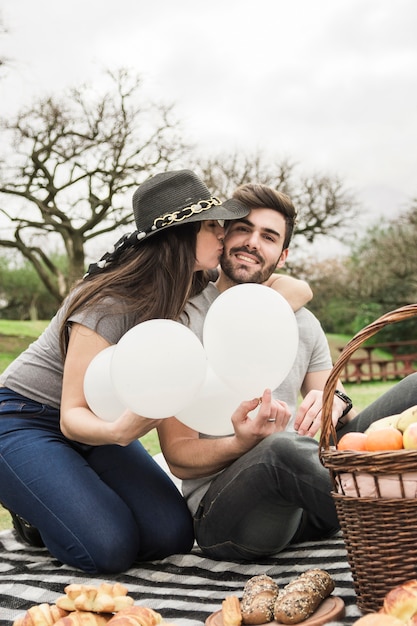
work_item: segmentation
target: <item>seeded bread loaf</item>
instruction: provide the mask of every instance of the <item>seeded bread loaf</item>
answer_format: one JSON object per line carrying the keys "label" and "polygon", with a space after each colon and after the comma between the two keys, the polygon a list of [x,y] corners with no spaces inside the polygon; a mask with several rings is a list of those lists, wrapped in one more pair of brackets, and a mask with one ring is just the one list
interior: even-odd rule
{"label": "seeded bread loaf", "polygon": [[245,624],[254,625],[263,624],[274,620],[274,605],[278,592],[278,585],[273,579],[266,575],[258,575],[249,579],[245,585],[243,592],[241,603],[242,622]]}
{"label": "seeded bread loaf", "polygon": [[323,600],[331,594],[335,586],[333,580],[326,571],[318,569],[313,569],[307,571],[292,581],[279,591],[274,607],[274,617],[276,621],[285,624],[297,624],[309,618],[318,607]]}

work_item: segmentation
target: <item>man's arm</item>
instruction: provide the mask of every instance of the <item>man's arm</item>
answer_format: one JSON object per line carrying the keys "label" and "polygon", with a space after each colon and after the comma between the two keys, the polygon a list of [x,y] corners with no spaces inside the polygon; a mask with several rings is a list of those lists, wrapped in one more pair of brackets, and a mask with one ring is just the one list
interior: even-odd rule
{"label": "man's arm", "polygon": [[[181,479],[199,478],[211,475],[223,469],[256,445],[263,439],[274,432],[285,429],[290,417],[290,412],[286,404],[273,399],[270,390],[265,390],[260,405],[259,398],[242,402],[231,417],[234,430],[234,434],[230,436],[217,438],[199,438],[198,432],[184,425],[175,418],[169,418],[162,420],[158,428],[161,450],[173,474]],[[249,417],[249,413],[255,409],[259,404],[259,409],[255,417]]]}
{"label": "man's arm", "polygon": [[278,274],[272,274],[268,280],[264,284],[272,288],[282,295],[287,300],[294,311],[296,311],[307,304],[313,297],[313,293],[310,287],[306,281],[294,278],[290,276]]}
{"label": "man's arm", "polygon": [[200,439],[198,432],[188,427],[175,418],[164,419],[158,428],[161,450],[167,462],[172,473],[177,477],[181,479],[199,478],[216,473],[236,460],[241,454],[236,445],[235,436],[211,439]]}
{"label": "man's arm", "polygon": [[[304,398],[297,410],[294,427],[300,435],[304,435],[315,436],[321,426],[321,413],[323,402],[323,390],[331,370],[323,370],[323,371],[307,373],[304,379],[301,391]],[[332,420],[335,427],[347,405],[342,399],[335,395],[333,401]],[[348,422],[355,417],[357,412],[353,407],[343,419]],[[339,379],[337,389],[344,392],[343,385]]]}

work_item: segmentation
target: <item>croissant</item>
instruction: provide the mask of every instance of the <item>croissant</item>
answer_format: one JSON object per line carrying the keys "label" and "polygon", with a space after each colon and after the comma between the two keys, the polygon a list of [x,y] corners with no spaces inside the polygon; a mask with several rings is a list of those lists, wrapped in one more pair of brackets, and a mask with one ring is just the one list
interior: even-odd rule
{"label": "croissant", "polygon": [[354,622],[353,626],[405,626],[404,622],[391,615],[380,613],[368,613],[368,614],[360,618]]}
{"label": "croissant", "polygon": [[242,622],[242,616],[239,599],[235,596],[228,596],[223,600],[222,605],[222,616],[223,626],[241,626]]}
{"label": "croissant", "polygon": [[67,611],[55,605],[50,605],[46,603],[41,603],[43,604],[33,606],[27,610],[24,615],[13,622],[13,626],[52,626],[63,616],[67,615]]}
{"label": "croissant", "polygon": [[84,611],[74,611],[63,617],[56,622],[55,622],[54,626],[104,626],[108,623],[112,616],[111,614],[105,615],[92,612]]}
{"label": "croissant", "polygon": [[387,593],[385,597],[382,612],[383,613],[392,615],[404,621],[410,620],[413,616],[417,614],[417,580],[414,579],[394,588]]}
{"label": "croissant", "polygon": [[68,585],[64,589],[66,595],[59,598],[56,601],[57,606],[68,611],[80,610],[101,613],[113,613],[133,605],[134,600],[127,595],[128,589],[119,583],[112,584],[106,583],[101,583],[97,588],[91,585],[73,584]]}
{"label": "croissant", "polygon": [[117,612],[110,620],[107,624],[110,626],[155,626],[162,622],[162,617],[160,614],[149,608],[135,605]]}

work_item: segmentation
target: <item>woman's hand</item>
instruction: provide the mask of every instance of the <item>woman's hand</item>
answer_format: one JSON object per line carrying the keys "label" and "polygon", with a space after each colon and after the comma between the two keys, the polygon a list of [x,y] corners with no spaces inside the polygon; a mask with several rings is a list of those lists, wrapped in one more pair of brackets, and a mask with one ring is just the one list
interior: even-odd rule
{"label": "woman's hand", "polygon": [[153,429],[158,427],[162,420],[148,418],[138,415],[127,409],[116,421],[109,423],[109,431],[110,437],[113,443],[123,446],[127,445],[133,441],[140,438]]}

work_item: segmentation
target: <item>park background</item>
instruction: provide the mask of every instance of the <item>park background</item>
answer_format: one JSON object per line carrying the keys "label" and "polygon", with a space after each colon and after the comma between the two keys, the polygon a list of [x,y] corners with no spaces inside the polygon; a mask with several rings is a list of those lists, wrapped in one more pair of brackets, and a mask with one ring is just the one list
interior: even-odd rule
{"label": "park background", "polygon": [[[47,321],[6,321],[0,319],[0,374],[6,366],[40,334],[47,325]],[[396,383],[393,381],[376,381],[362,384],[345,384],[346,390],[351,396],[354,401],[355,407],[359,409],[363,408],[387,390],[392,385]],[[156,431],[152,431],[140,439],[151,455],[157,454],[160,450]],[[343,346],[348,338],[329,334],[328,338],[333,358],[336,359],[339,353],[339,348]],[[11,518],[8,512],[0,506],[0,530],[11,527]]]}
{"label": "park background", "polygon": [[[289,193],[300,213],[286,272],[309,281],[315,295],[309,307],[321,321],[336,359],[339,349],[360,329],[387,311],[417,301],[417,198],[415,138],[417,134],[417,5],[414,0],[315,0],[213,0],[209,4],[190,0],[120,1],[96,0],[61,3],[51,0],[4,0],[0,2],[0,294],[0,324],[17,324],[14,328],[1,326],[1,369],[37,335],[77,278],[131,223],[130,200],[134,187],[156,172],[183,167],[195,169],[221,198],[228,197],[238,183],[258,180]],[[354,385],[349,391],[360,409],[393,382]],[[417,338],[417,323],[412,320],[384,330],[378,341],[400,341]]]}

